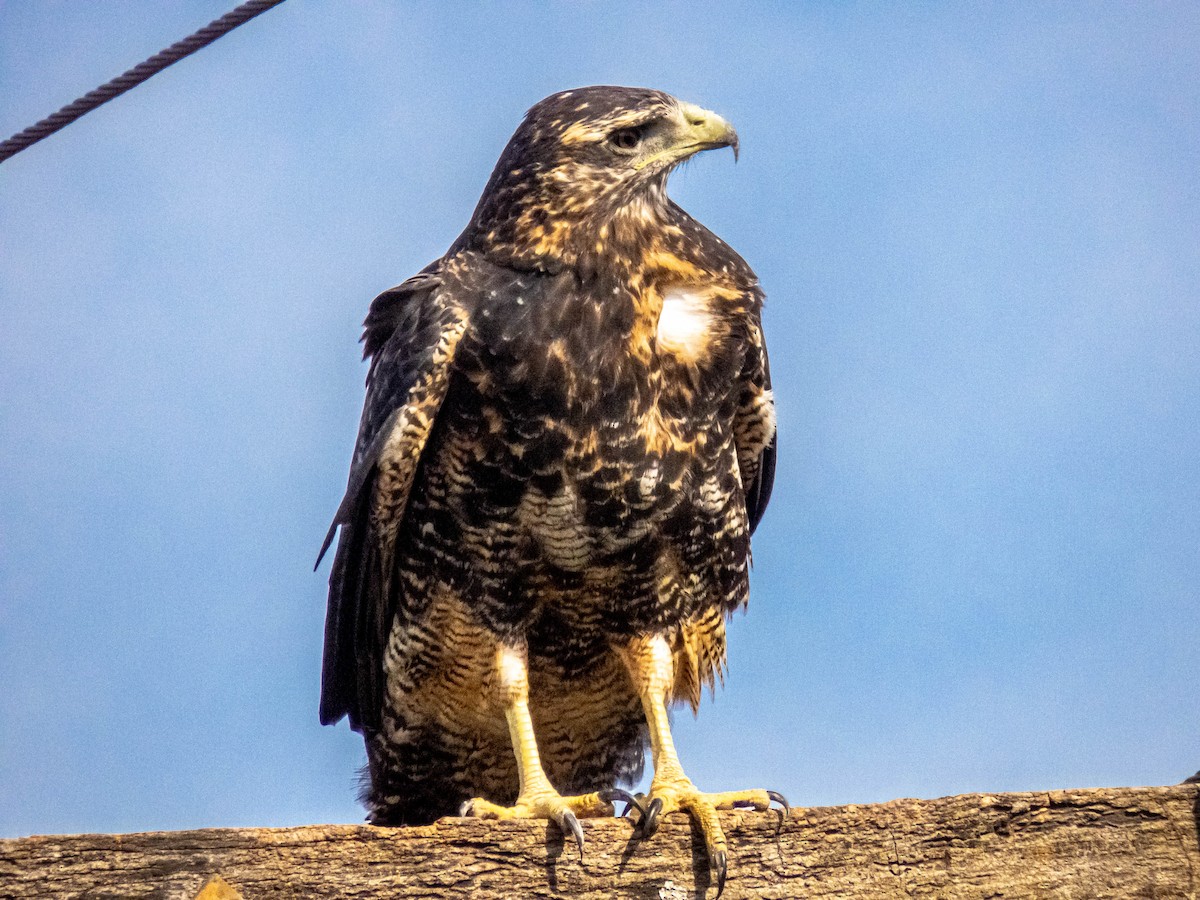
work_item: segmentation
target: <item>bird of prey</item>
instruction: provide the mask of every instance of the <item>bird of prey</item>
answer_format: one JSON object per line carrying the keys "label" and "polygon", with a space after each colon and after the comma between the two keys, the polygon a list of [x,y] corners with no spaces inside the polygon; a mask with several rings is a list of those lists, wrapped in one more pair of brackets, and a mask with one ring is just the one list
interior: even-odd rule
{"label": "bird of prey", "polygon": [[[642,832],[652,834],[662,813],[685,810],[700,824],[720,886],[724,884],[727,849],[716,811],[742,805],[764,810],[782,797],[765,789],[703,794],[685,775],[672,740],[667,707],[682,700],[697,708],[703,687],[725,671],[725,618],[747,602],[750,536],[766,508],[775,469],[775,420],[757,277],[739,255],[666,196],[671,169],[701,150],[739,146],[735,130],[718,115],[655,90],[597,85],[554,94],[531,108],[504,150],[468,225],[442,258],[373,301],[364,324],[367,390],[348,486],[321,555],[340,528],[328,599],[320,716],[326,725],[346,717],[365,740],[369,765],[362,798],[376,824],[426,823],[445,815],[551,819],[583,843],[578,817],[613,815],[612,799],[626,799],[641,812]],[[613,789],[640,777],[648,743],[655,771],[647,798]]]}

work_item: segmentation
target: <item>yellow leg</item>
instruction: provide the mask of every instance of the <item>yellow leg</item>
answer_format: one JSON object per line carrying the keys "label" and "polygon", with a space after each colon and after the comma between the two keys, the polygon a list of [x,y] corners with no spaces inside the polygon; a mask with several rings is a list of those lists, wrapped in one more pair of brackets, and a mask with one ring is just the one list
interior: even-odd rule
{"label": "yellow leg", "polygon": [[611,800],[625,793],[605,791],[576,796],[562,797],[551,784],[542,767],[528,703],[528,675],[524,650],[501,646],[497,652],[495,668],[496,680],[518,766],[519,794],[514,806],[504,807],[482,798],[471,799],[463,805],[463,815],[492,819],[543,818],[555,821],[564,832],[574,836],[582,854],[584,843],[582,830],[577,817],[612,816],[613,810]]}
{"label": "yellow leg", "polygon": [[636,639],[621,653],[642,701],[650,732],[654,770],[646,812],[642,819],[643,832],[648,836],[655,832],[660,815],[679,810],[689,812],[701,827],[711,865],[716,870],[719,898],[726,880],[728,849],[716,810],[745,806],[760,810],[767,810],[773,801],[787,809],[783,796],[773,791],[754,790],[714,793],[701,793],[685,774],[679,760],[669,727],[667,704],[673,684],[674,662],[671,650],[663,636]]}

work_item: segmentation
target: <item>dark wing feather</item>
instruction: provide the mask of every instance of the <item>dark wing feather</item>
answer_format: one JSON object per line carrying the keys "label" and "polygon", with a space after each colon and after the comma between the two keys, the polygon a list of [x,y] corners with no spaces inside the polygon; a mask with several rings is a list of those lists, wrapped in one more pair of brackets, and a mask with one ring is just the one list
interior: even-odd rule
{"label": "dark wing feather", "polygon": [[[768,444],[759,457],[756,475],[746,489],[746,502],[751,534],[753,534],[764,514],[772,492],[776,467],[777,443],[777,431],[773,430]],[[762,361],[764,382],[763,386],[766,391],[771,391],[771,380],[767,350],[764,342],[762,346]]]}
{"label": "dark wing feather", "polygon": [[365,323],[365,352],[371,359],[365,403],[346,493],[321,550],[323,557],[339,527],[341,531],[331,577],[325,636],[320,714],[322,724],[332,724],[348,714],[353,728],[377,727],[383,688],[382,658],[395,607],[390,581],[394,543],[423,450],[450,382],[454,350],[466,324],[465,315],[440,288],[441,280],[429,270],[375,298]]}
{"label": "dark wing feather", "polygon": [[761,520],[771,496],[776,468],[776,433],[768,354],[760,323],[756,318],[750,331],[747,358],[743,373],[744,391],[735,426],[738,457],[747,514],[752,535]]}

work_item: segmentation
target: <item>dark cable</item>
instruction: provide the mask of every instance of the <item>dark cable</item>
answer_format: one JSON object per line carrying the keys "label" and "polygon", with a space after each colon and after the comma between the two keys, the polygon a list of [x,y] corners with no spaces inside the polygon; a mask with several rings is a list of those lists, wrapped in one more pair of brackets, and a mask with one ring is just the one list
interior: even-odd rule
{"label": "dark cable", "polygon": [[284,1],[282,0],[248,0],[188,37],[177,42],[103,85],[93,90],[46,118],[22,131],[0,144],[0,163],[26,148],[52,134],[94,109],[138,85],[172,64],[206,46],[251,19]]}

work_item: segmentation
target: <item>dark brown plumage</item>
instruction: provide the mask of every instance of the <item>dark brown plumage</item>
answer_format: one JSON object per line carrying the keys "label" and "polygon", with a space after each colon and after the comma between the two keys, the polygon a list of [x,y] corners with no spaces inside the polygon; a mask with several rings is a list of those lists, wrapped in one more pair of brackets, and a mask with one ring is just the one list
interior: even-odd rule
{"label": "dark brown plumage", "polygon": [[[674,165],[701,149],[737,145],[735,132],[719,117],[654,90],[593,86],[555,94],[532,108],[506,148],[467,227],[440,261],[374,300],[365,324],[368,388],[348,489],[333,526],[342,528],[330,583],[321,705],[324,724],[346,716],[367,742],[370,782],[363,795],[373,823],[423,823],[461,808],[483,815],[545,815],[571,828],[574,817],[610,808],[590,794],[639,777],[648,740],[655,750],[655,795],[704,819],[692,799],[657,709],[672,699],[698,705],[701,689],[723,671],[726,615],[746,602],[750,535],[767,505],[774,469],[774,420],[757,278],[740,256],[666,197],[666,179]],[[723,839],[706,826],[711,853],[723,855]]]}

